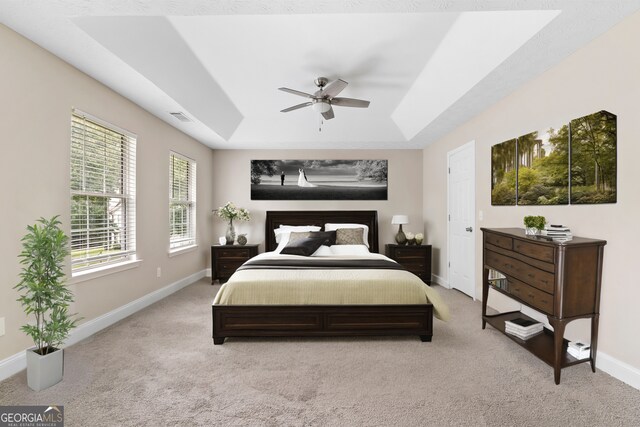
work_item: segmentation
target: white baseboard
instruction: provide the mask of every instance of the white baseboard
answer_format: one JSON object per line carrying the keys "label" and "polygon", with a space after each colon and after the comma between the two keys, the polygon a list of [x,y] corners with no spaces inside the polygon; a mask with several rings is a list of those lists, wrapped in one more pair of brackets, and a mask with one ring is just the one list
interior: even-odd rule
{"label": "white baseboard", "polygon": [[437,275],[433,274],[432,275],[432,282],[436,282],[435,283],[448,289],[451,289],[447,280]]}
{"label": "white baseboard", "polygon": [[596,361],[596,368],[605,372],[617,379],[639,390],[640,390],[640,370],[626,363],[616,359],[598,350]]}
{"label": "white baseboard", "polygon": [[205,271],[205,277],[212,277],[212,270],[211,268],[207,268]]}
{"label": "white baseboard", "polygon": [[[121,320],[172,294],[206,276],[207,270],[203,270],[198,272],[155,291],[105,314],[80,325],[71,332],[65,344],[65,347],[76,343],[87,338],[103,329],[108,327]],[[0,381],[14,375],[22,370],[26,369],[26,353],[23,351],[0,361]]]}

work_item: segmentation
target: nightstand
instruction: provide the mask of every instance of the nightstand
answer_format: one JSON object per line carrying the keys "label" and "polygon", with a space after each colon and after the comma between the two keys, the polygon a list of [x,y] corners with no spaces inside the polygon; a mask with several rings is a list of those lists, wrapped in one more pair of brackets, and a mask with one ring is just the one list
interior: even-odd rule
{"label": "nightstand", "polygon": [[385,244],[385,255],[394,260],[419,277],[427,284],[431,285],[431,263],[432,245],[407,245]]}
{"label": "nightstand", "polygon": [[248,244],[246,245],[219,245],[211,246],[211,264],[212,284],[217,278],[221,282],[228,280],[235,270],[245,262],[258,254],[258,244]]}

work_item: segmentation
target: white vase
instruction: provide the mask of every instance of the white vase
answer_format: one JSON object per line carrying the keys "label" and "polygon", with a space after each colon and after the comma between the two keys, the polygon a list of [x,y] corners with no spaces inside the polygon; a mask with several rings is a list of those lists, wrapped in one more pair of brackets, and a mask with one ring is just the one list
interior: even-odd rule
{"label": "white vase", "polygon": [[36,348],[26,349],[27,365],[27,381],[30,388],[36,391],[43,390],[61,381],[63,377],[64,358],[62,349],[56,350],[43,356],[35,352]]}
{"label": "white vase", "polygon": [[538,229],[534,227],[525,227],[525,234],[528,235],[539,235],[541,231],[541,230]]}

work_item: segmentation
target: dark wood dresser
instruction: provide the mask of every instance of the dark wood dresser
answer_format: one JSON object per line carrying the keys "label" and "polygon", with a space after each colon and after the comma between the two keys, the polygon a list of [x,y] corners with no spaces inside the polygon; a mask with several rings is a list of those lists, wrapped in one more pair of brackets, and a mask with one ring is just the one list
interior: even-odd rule
{"label": "dark wood dresser", "polygon": [[240,265],[258,254],[258,244],[249,244],[247,245],[221,245],[211,246],[211,269],[212,283],[217,279],[222,282],[228,280]]}
{"label": "dark wood dresser", "polygon": [[[562,368],[589,361],[595,373],[603,251],[607,241],[575,237],[571,241],[560,243],[549,240],[545,237],[527,236],[523,229],[515,228],[483,229],[483,286],[482,329],[488,324],[505,333],[505,321],[519,317],[529,318],[518,311],[487,316],[487,301],[490,288],[546,315],[554,331],[545,328],[544,332],[524,341],[510,334],[506,335],[554,368],[554,382],[559,385]],[[575,359],[566,352],[568,342],[564,337],[565,326],[570,322],[582,318],[591,318],[591,343],[590,358],[581,360]],[[489,269],[503,274],[507,279],[489,280]]]}
{"label": "dark wood dresser", "polygon": [[429,285],[431,284],[431,265],[432,245],[409,245],[385,244],[385,252],[386,256],[396,261],[408,270],[416,275]]}

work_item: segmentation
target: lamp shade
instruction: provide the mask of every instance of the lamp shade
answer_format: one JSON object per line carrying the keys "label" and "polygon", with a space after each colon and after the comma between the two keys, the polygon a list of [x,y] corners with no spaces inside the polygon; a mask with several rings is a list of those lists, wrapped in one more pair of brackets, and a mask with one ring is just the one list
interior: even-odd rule
{"label": "lamp shade", "polygon": [[391,223],[395,225],[400,225],[407,224],[409,223],[408,216],[406,215],[395,215],[392,217],[392,221]]}

